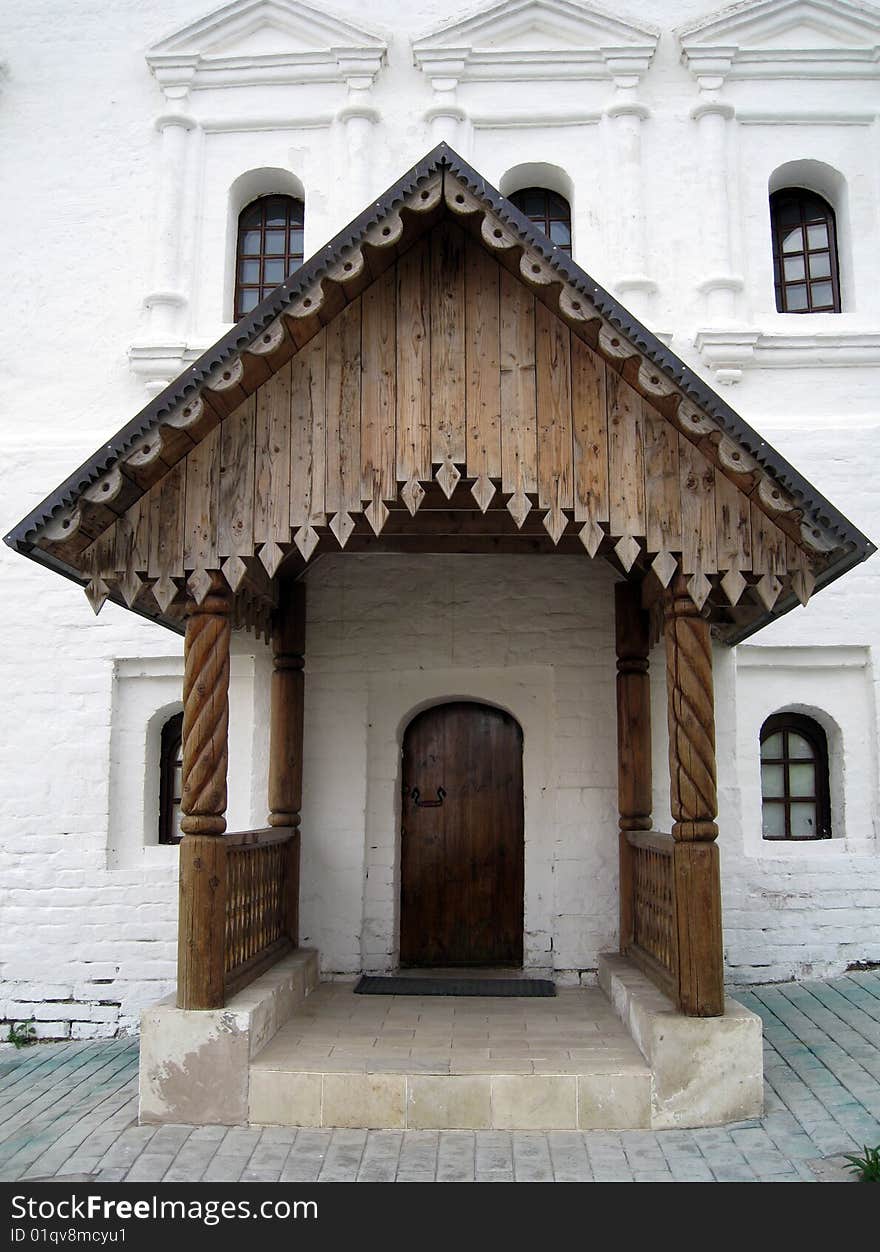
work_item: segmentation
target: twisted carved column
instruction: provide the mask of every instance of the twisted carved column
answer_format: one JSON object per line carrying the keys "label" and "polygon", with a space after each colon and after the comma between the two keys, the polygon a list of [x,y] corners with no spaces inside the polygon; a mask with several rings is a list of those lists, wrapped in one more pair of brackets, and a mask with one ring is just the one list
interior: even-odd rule
{"label": "twisted carved column", "polygon": [[685,578],[676,576],[667,603],[665,623],[671,798],[674,837],[673,868],[678,958],[678,988],[680,1009],[689,1016],[716,1016],[724,1013],[723,964],[720,879],[716,821],[717,807],[714,704],[710,629],[687,593]]}
{"label": "twisted carved column", "polygon": [[226,843],[221,837],[226,827],[228,744],[228,703],[231,596],[220,574],[214,574],[209,592],[200,605],[191,602],[188,612],[185,645],[182,803],[181,829],[184,833],[180,848],[178,952],[178,1007],[186,1009],[220,1008],[224,1003],[226,884]]}
{"label": "twisted carved column", "polygon": [[227,799],[229,662],[231,629],[231,596],[221,576],[214,573],[211,590],[200,605],[190,602],[185,637],[182,798],[181,830],[188,835],[221,835],[226,829],[225,812]]}
{"label": "twisted carved column", "polygon": [[620,583],[615,586],[615,630],[617,661],[617,739],[619,818],[619,865],[620,950],[625,953],[633,940],[633,910],[632,850],[627,838],[627,831],[652,829],[652,773],[649,660],[650,641],[648,617],[641,606],[640,588],[637,584]]}

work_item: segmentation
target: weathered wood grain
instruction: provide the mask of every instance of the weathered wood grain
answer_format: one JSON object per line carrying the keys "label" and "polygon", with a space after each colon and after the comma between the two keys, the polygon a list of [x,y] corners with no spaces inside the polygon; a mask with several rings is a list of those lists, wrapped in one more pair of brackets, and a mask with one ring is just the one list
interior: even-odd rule
{"label": "weathered wood grain", "polygon": [[445,221],[435,229],[431,238],[431,289],[430,312],[431,340],[431,459],[435,465],[447,460],[464,465],[466,458],[465,330],[465,236],[455,224]]}
{"label": "weathered wood grain", "polygon": [[612,535],[644,536],[646,529],[646,512],[644,478],[644,402],[641,396],[612,370],[606,370],[609,459],[610,530]]}
{"label": "weathered wood grain", "polygon": [[535,492],[537,488],[537,390],[535,348],[535,297],[511,274],[503,269],[500,274],[500,402],[502,481],[502,491],[513,494],[520,486],[524,492]]}
{"label": "weathered wood grain", "polygon": [[421,239],[397,262],[397,479],[404,483],[413,477],[426,481],[431,478],[430,327],[430,284],[431,260],[429,239]]}
{"label": "weathered wood grain", "polygon": [[500,396],[500,340],[499,265],[472,240],[468,240],[465,252],[466,292],[465,327],[467,434],[467,476],[476,478],[482,476],[501,477]]}
{"label": "weathered wood grain", "polygon": [[251,397],[220,424],[220,467],[219,490],[218,553],[221,559],[231,555],[247,556],[253,553],[253,527],[256,399]]}
{"label": "weathered wood grain", "polygon": [[296,354],[291,361],[291,452],[290,475],[290,526],[296,530],[317,516],[323,525],[325,508],[324,496],[325,462],[325,367],[326,345],[325,331],[321,332]]}
{"label": "weathered wood grain", "polygon": [[361,354],[361,308],[359,300],[347,306],[326,328],[326,438],[327,456],[325,502],[328,513],[359,511],[361,507],[361,451],[360,442],[361,420],[360,404]]}
{"label": "weathered wood grain", "polygon": [[608,448],[606,380],[605,362],[576,336],[571,336],[572,411],[574,496],[574,522],[607,522],[609,517]]}
{"label": "weathered wood grain", "polygon": [[188,571],[198,568],[213,569],[218,567],[217,537],[219,498],[219,427],[215,427],[186,457],[186,486],[184,548],[184,567]]}
{"label": "weathered wood grain", "polygon": [[572,431],[570,330],[539,301],[536,305],[537,427],[538,471],[538,503],[541,508],[573,508]]}
{"label": "weathered wood grain", "polygon": [[396,496],[396,337],[397,333],[396,270],[392,268],[382,275],[362,296],[362,311],[361,496],[363,500],[372,500],[376,474],[380,499],[389,500]]}
{"label": "weathered wood grain", "polygon": [[682,535],[678,434],[669,422],[646,404],[644,408],[645,424],[645,486],[646,508],[646,545],[649,552],[680,551]]}
{"label": "weathered wood grain", "polygon": [[682,542],[682,569],[685,574],[692,574],[699,570],[706,574],[717,571],[715,468],[689,440],[680,435],[679,442]]}

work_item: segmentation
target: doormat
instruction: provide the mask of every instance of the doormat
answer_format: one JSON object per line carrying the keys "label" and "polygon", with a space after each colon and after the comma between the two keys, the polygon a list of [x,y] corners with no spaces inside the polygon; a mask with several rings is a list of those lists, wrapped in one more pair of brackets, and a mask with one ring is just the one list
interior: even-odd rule
{"label": "doormat", "polygon": [[556,995],[555,985],[551,980],[503,978],[439,978],[408,976],[362,976],[354,989],[355,994],[375,995],[470,997],[552,997]]}

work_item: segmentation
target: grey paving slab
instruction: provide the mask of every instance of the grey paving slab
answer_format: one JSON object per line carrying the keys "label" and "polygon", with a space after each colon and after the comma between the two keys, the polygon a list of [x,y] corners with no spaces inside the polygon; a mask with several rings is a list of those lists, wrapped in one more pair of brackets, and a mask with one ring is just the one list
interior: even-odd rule
{"label": "grey paving slab", "polygon": [[131,1039],[35,1045],[22,1051],[0,1048],[0,1179],[52,1178],[155,1182],[369,1181],[485,1181],[806,1182],[843,1180],[842,1153],[880,1144],[880,971],[858,970],[838,979],[742,989],[736,997],[763,1018],[765,1046],[765,1107],[763,1117],[731,1126],[693,1130],[605,1132],[379,1131],[137,1125],[137,1043]]}

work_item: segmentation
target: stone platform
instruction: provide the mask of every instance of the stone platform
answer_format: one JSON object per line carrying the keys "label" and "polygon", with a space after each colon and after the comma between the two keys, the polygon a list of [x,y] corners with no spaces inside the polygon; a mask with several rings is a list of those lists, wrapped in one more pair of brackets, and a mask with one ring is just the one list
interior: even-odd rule
{"label": "stone platform", "polygon": [[549,999],[356,996],[351,983],[323,983],[250,1065],[249,1122],[296,1126],[404,1129],[622,1129],[650,1127],[651,1070],[600,989],[564,989]]}

